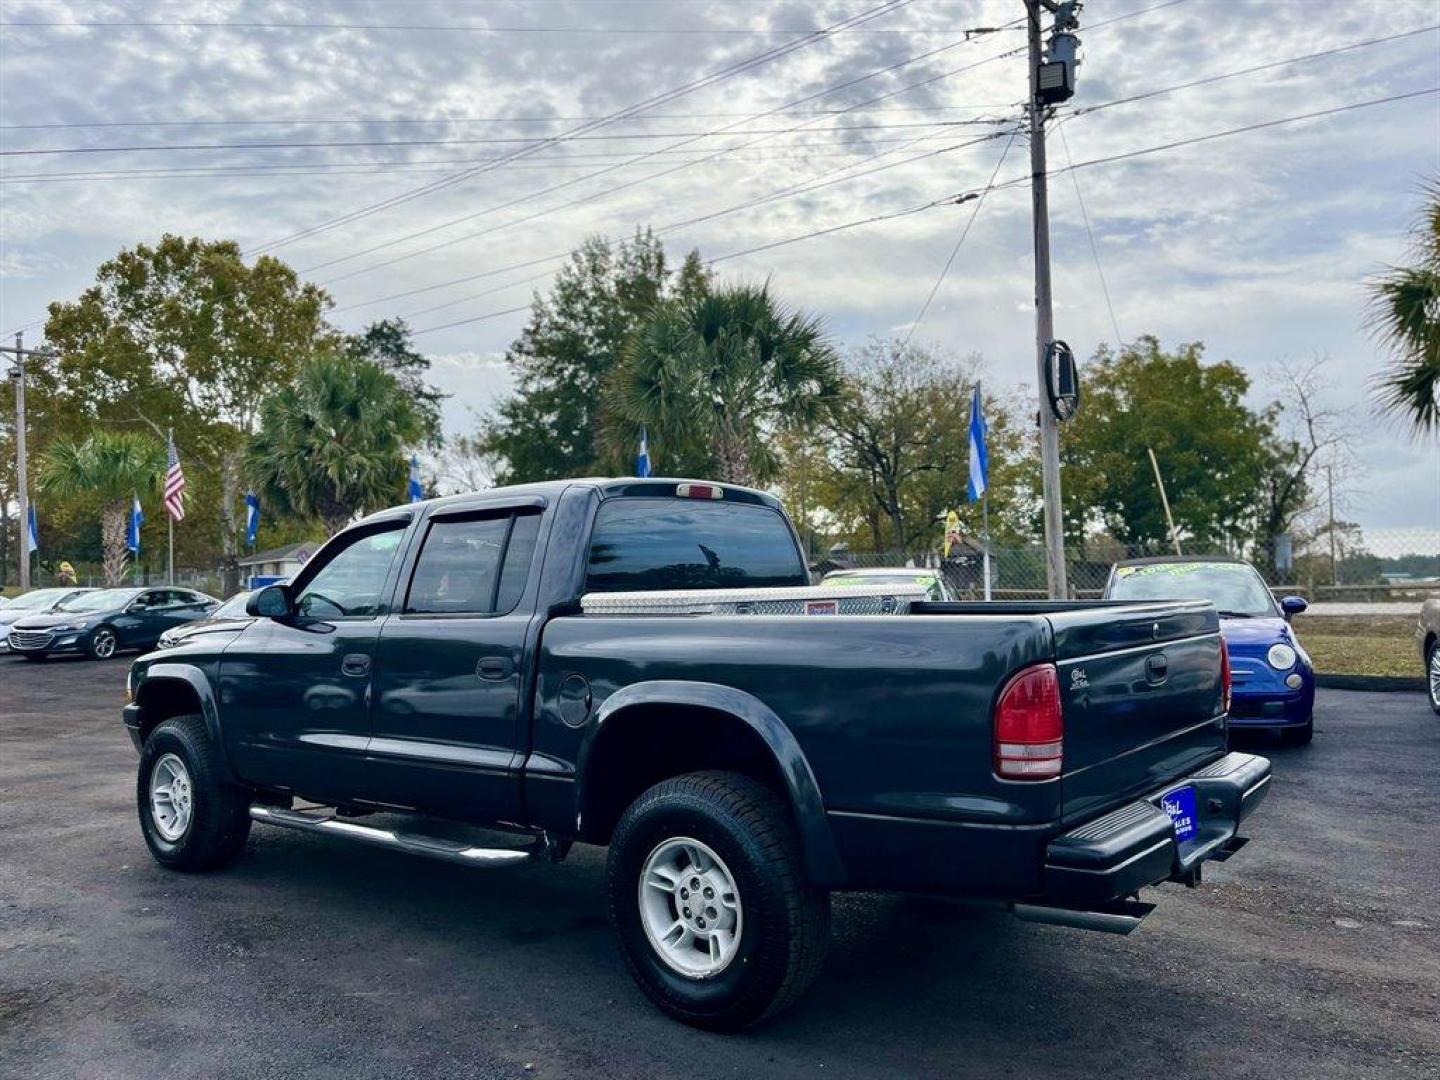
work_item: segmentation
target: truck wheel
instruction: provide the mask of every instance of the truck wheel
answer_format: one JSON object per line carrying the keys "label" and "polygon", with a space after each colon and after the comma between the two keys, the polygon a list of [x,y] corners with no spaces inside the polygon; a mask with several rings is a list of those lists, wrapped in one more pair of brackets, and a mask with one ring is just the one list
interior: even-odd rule
{"label": "truck wheel", "polygon": [[137,782],[137,804],[143,835],[154,859],[168,868],[183,871],[200,871],[218,868],[232,861],[243,848],[250,826],[248,794],[226,781],[220,751],[209,736],[201,715],[172,717],[156,727],[146,739],[141,754]]}
{"label": "truck wheel", "polygon": [[612,837],[607,866],[610,911],[627,967],[648,997],[665,1013],[688,1024],[719,1031],[737,1030],[779,1013],[801,997],[823,964],[830,917],[829,894],[806,883],[798,836],[787,807],[777,795],[748,776],[705,771],[669,779],[647,790],[625,811]]}

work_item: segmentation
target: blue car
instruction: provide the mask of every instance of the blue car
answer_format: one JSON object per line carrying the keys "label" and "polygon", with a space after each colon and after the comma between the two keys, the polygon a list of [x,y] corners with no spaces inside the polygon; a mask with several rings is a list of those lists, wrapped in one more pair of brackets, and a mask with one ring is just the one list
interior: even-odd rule
{"label": "blue car", "polygon": [[1230,657],[1233,689],[1230,722],[1232,729],[1264,729],[1277,731],[1286,742],[1308,744],[1313,736],[1314,668],[1289,621],[1306,609],[1307,601],[1295,595],[1277,603],[1259,573],[1244,560],[1211,557],[1197,558],[1175,556],[1126,560],[1113,565],[1103,598],[1129,601],[1197,598],[1211,601],[1218,610],[1222,632]]}

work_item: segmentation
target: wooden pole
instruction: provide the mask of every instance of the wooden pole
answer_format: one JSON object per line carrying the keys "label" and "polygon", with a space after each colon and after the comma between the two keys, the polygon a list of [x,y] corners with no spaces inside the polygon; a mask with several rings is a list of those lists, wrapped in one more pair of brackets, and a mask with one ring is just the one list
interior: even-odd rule
{"label": "wooden pole", "polygon": [[1156,456],[1152,448],[1146,447],[1158,486],[1171,539],[1177,556],[1183,554],[1171,511],[1170,506]]}

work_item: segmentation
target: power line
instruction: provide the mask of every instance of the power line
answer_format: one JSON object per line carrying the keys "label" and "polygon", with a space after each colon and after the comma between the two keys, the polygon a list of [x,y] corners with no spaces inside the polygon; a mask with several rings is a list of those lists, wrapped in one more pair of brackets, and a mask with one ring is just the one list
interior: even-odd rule
{"label": "power line", "polygon": [[[824,179],[828,174],[855,166],[844,166],[824,172],[809,182],[790,186],[725,208],[682,220],[671,222],[653,229],[656,235],[664,235],[695,225],[755,208],[759,206],[912,163],[935,154],[965,148],[1000,137],[1000,133],[961,144],[831,179]],[[488,276],[531,265],[533,262],[502,268],[397,294],[344,307],[336,310],[348,310],[441,288],[471,280],[478,276]],[[492,288],[413,312],[405,317],[442,310],[500,291]],[[568,251],[544,258],[544,262],[562,261],[570,255]],[[872,160],[887,154],[880,154],[864,160]],[[548,271],[541,276],[550,276]]]}
{"label": "power line", "polygon": [[[1077,163],[1061,169],[1048,171],[1047,175],[1053,176],[1087,167],[1112,163],[1285,124],[1323,117],[1440,92],[1438,87],[1350,103],[1332,108],[1260,122]],[[969,201],[983,192],[999,191],[1030,182],[1031,177],[1027,174],[997,184],[993,183],[981,189],[947,197],[923,204],[830,226],[713,257],[706,262],[711,265],[863,226],[913,215],[938,206]],[[527,310],[527,306],[495,312],[424,329],[426,333],[481,321]]]}
{"label": "power line", "polygon": [[1100,285],[1115,335],[1116,348],[1120,348],[1124,344],[1103,269],[1097,244],[1083,197],[1063,124],[1059,124],[1054,127],[1060,135],[1080,211],[1088,237]]}
{"label": "power line", "polygon": [[[0,24],[0,29],[138,31],[168,29],[290,31],[388,31],[465,32],[485,34],[628,35],[652,36],[748,36],[813,34],[821,27],[636,27],[365,23],[328,23],[237,21],[163,20],[94,21],[90,20],[65,21],[11,20]],[[936,34],[970,36],[998,32],[999,27],[951,28],[938,27],[879,28],[858,26],[835,30],[831,33],[895,35]]]}
{"label": "power line", "polygon": [[[76,121],[26,124],[0,124],[0,130],[47,130],[93,128],[241,126],[338,126],[499,124],[581,122],[604,119],[595,115],[560,115],[556,116],[524,116],[373,118],[353,117],[327,118],[273,118],[253,119],[235,118],[171,120]],[[737,118],[754,115],[732,111],[648,114],[631,118],[636,122],[648,123],[652,121]],[[978,105],[927,105],[897,106],[872,111],[879,112],[929,112],[1007,108],[1008,102]],[[817,109],[804,112],[816,115],[843,115],[848,109]]]}
{"label": "power line", "polygon": [[903,344],[908,345],[915,331],[923,320],[968,236],[987,195],[1007,157],[1016,137],[1017,131],[1012,131],[986,186],[973,200],[974,204],[970,215],[935,282],[932,286],[920,310],[908,329]]}
{"label": "power line", "polygon": [[604,118],[512,152],[495,163],[468,169],[326,220],[251,249],[251,254],[270,250],[450,187],[472,177],[499,167],[508,161],[525,157],[559,141],[625,119],[752,69],[824,39],[836,28],[857,24],[881,17],[909,4],[913,0],[886,0],[886,2],[800,39],[785,43],[620,109]]}
{"label": "power line", "polygon": [[[319,269],[365,255],[487,215],[615,171],[618,166],[612,166],[549,187],[489,208],[458,217],[311,267],[304,272]],[[708,156],[681,164],[646,177],[612,186],[600,193],[573,200],[550,209],[547,213],[584,203],[664,177],[713,160],[719,156],[719,152],[713,152]],[[937,50],[901,61],[879,70],[818,91],[788,104],[801,104],[845,89],[963,43],[957,42]],[[496,231],[488,229],[466,234],[398,256],[380,261],[331,281],[343,280]],[[889,99],[939,79],[963,72],[1007,56],[1008,52],[983,59],[975,63],[873,97],[852,107]],[[763,135],[739,145],[748,148],[768,141],[775,136]],[[786,134],[804,130],[818,121],[810,120],[791,127]],[[786,104],[751,119],[757,120],[786,109]],[[528,222],[543,214],[523,218],[501,227]],[[656,156],[659,151],[653,151],[637,159],[643,160]],[[671,148],[682,147],[698,140],[688,139]],[[742,121],[729,126],[736,127],[748,121]]]}
{"label": "power line", "polygon": [[[113,146],[0,150],[0,156],[29,156],[106,153],[321,149],[336,148],[361,148],[528,143],[534,142],[534,136],[491,137],[393,140],[352,140],[313,142],[295,142],[129,145]],[[649,140],[684,138],[693,140],[713,137],[725,131],[713,129],[709,131],[589,134],[569,137],[566,142]],[[834,127],[826,131],[853,131],[931,128],[938,126],[967,126],[1004,122],[998,121],[941,121],[863,124]],[[761,129],[742,132],[746,135],[771,134],[787,134],[797,129]]]}

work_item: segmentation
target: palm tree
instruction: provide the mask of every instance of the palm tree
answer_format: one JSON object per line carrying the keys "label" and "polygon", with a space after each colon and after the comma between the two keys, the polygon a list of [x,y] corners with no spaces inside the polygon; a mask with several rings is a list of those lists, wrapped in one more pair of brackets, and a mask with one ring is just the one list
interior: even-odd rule
{"label": "palm tree", "polygon": [[101,534],[104,578],[110,586],[122,584],[128,563],[127,516],[134,496],[158,491],[166,468],[165,448],[151,437],[134,432],[98,430],[81,442],[63,441],[52,446],[39,462],[38,485],[41,492],[56,499],[97,498],[101,503]]}
{"label": "palm tree", "polygon": [[426,439],[426,423],[394,376],[366,359],[340,354],[322,354],[304,366],[292,384],[278,391],[261,403],[259,433],[251,440],[247,472],[262,500],[276,512],[319,522],[331,535],[359,513],[395,504],[405,496],[406,448]]}
{"label": "palm tree", "polygon": [[632,432],[646,425],[658,447],[699,443],[706,447],[717,480],[742,484],[764,483],[775,475],[779,462],[767,439],[772,432],[812,426],[840,398],[842,382],[839,362],[817,319],[781,308],[765,286],[731,285],[686,300],[659,304],[630,340],[609,387],[613,413]]}
{"label": "palm tree", "polygon": [[1440,431],[1440,180],[1434,180],[1425,188],[1425,202],[1413,229],[1415,262],[1409,267],[1393,267],[1372,282],[1371,325],[1382,342],[1391,350],[1395,357],[1379,380],[1380,401],[1386,409],[1406,416],[1419,434]]}

